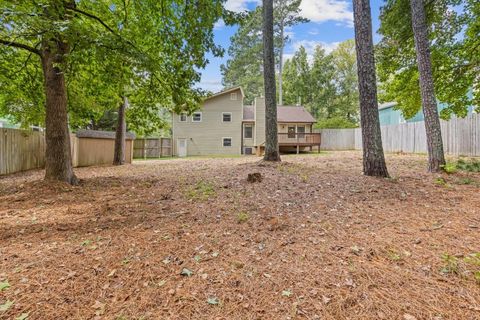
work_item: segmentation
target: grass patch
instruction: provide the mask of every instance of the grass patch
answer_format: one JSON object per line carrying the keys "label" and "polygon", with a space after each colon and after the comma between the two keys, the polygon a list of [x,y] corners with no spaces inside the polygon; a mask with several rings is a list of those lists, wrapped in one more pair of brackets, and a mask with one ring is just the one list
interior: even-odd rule
{"label": "grass patch", "polygon": [[244,211],[237,213],[237,222],[240,223],[244,223],[248,221],[249,217],[248,213]]}
{"label": "grass patch", "polygon": [[216,192],[214,186],[211,182],[205,181],[199,181],[194,187],[190,188],[187,192],[187,196],[189,199],[194,201],[197,200],[203,201],[208,199],[210,197],[216,195]]}

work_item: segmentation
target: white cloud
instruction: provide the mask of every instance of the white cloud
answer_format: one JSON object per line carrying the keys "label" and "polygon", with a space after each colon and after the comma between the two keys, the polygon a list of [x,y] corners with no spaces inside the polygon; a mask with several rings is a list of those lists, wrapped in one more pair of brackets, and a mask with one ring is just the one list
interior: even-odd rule
{"label": "white cloud", "polygon": [[307,54],[307,58],[309,63],[313,63],[313,55],[317,46],[320,45],[325,51],[328,54],[337,48],[340,42],[331,42],[329,43],[321,41],[307,40],[301,40],[299,41],[295,41],[292,45],[294,52],[285,53],[283,56],[283,60],[284,62],[289,59],[293,58],[295,52],[298,51],[302,45],[305,49]]}
{"label": "white cloud", "polygon": [[225,23],[223,19],[221,19],[217,21],[214,25],[214,29],[217,30],[223,28],[225,25]]}
{"label": "white cloud", "polygon": [[301,11],[303,16],[309,19],[313,22],[319,23],[329,21],[337,21],[344,25],[351,27],[353,26],[353,14],[350,8],[350,1],[340,0],[303,0],[300,6]]}
{"label": "white cloud", "polygon": [[228,10],[236,12],[240,12],[248,10],[248,4],[251,3],[260,4],[262,0],[228,0],[225,4],[225,8]]}
{"label": "white cloud", "polygon": [[309,40],[301,40],[293,43],[292,45],[295,51],[296,51],[302,46],[304,47],[308,55],[313,55],[315,48],[319,45],[324,49],[327,54],[331,53],[331,52],[337,48],[340,42],[329,42],[331,43],[321,41]]}

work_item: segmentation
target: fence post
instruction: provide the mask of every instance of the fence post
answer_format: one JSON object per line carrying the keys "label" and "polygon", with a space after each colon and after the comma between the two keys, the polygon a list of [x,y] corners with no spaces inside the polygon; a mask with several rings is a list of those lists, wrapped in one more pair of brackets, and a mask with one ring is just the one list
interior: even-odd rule
{"label": "fence post", "polygon": [[162,158],[163,152],[162,153],[163,149],[163,139],[164,138],[160,137],[160,150],[159,157]]}
{"label": "fence post", "polygon": [[146,146],[147,142],[145,141],[147,141],[145,137],[143,140],[143,156],[145,161],[146,159]]}

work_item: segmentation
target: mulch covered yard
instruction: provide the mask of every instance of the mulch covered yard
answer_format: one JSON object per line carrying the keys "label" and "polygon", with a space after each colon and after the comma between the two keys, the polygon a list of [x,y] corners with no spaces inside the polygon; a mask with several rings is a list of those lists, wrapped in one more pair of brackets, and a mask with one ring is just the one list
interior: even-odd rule
{"label": "mulch covered yard", "polygon": [[[361,154],[357,152],[337,152],[319,155],[285,156],[281,165],[262,164],[256,157],[224,159],[181,159],[139,162],[121,167],[80,168],[75,171],[83,183],[77,187],[42,182],[43,171],[34,171],[0,178],[0,319],[14,319],[28,314],[28,319],[374,319],[480,319],[480,258],[472,255],[480,252],[480,174],[459,173],[440,176],[426,173],[426,155],[387,155],[392,180],[361,176]],[[253,183],[247,182],[247,174],[260,172],[264,180]]]}

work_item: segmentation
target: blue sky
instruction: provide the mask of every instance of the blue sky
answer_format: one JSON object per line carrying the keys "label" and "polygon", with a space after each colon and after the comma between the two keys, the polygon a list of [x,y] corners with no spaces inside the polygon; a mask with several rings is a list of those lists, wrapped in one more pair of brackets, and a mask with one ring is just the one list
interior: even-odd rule
{"label": "blue sky", "polygon": [[[327,51],[331,51],[340,42],[354,38],[352,6],[352,0],[302,0],[301,8],[302,10],[302,15],[310,20],[310,22],[295,26],[288,30],[290,41],[286,46],[285,51],[285,58],[290,57],[301,44],[306,48],[308,53],[311,53],[317,44],[321,44],[325,47]],[[221,78],[220,65],[228,60],[227,52],[223,58],[215,58],[208,54],[209,64],[202,72],[202,80],[197,86],[201,88],[215,92],[222,89]],[[236,26],[228,27],[219,22],[214,30],[215,42],[227,50],[230,43],[230,37],[238,30]],[[250,10],[261,4],[261,0],[227,0],[226,5],[227,9],[234,11]],[[384,1],[382,0],[371,0],[373,28],[374,32],[378,29],[379,25],[378,17],[380,8]],[[378,35],[374,34],[374,41],[376,42],[380,39]]]}

